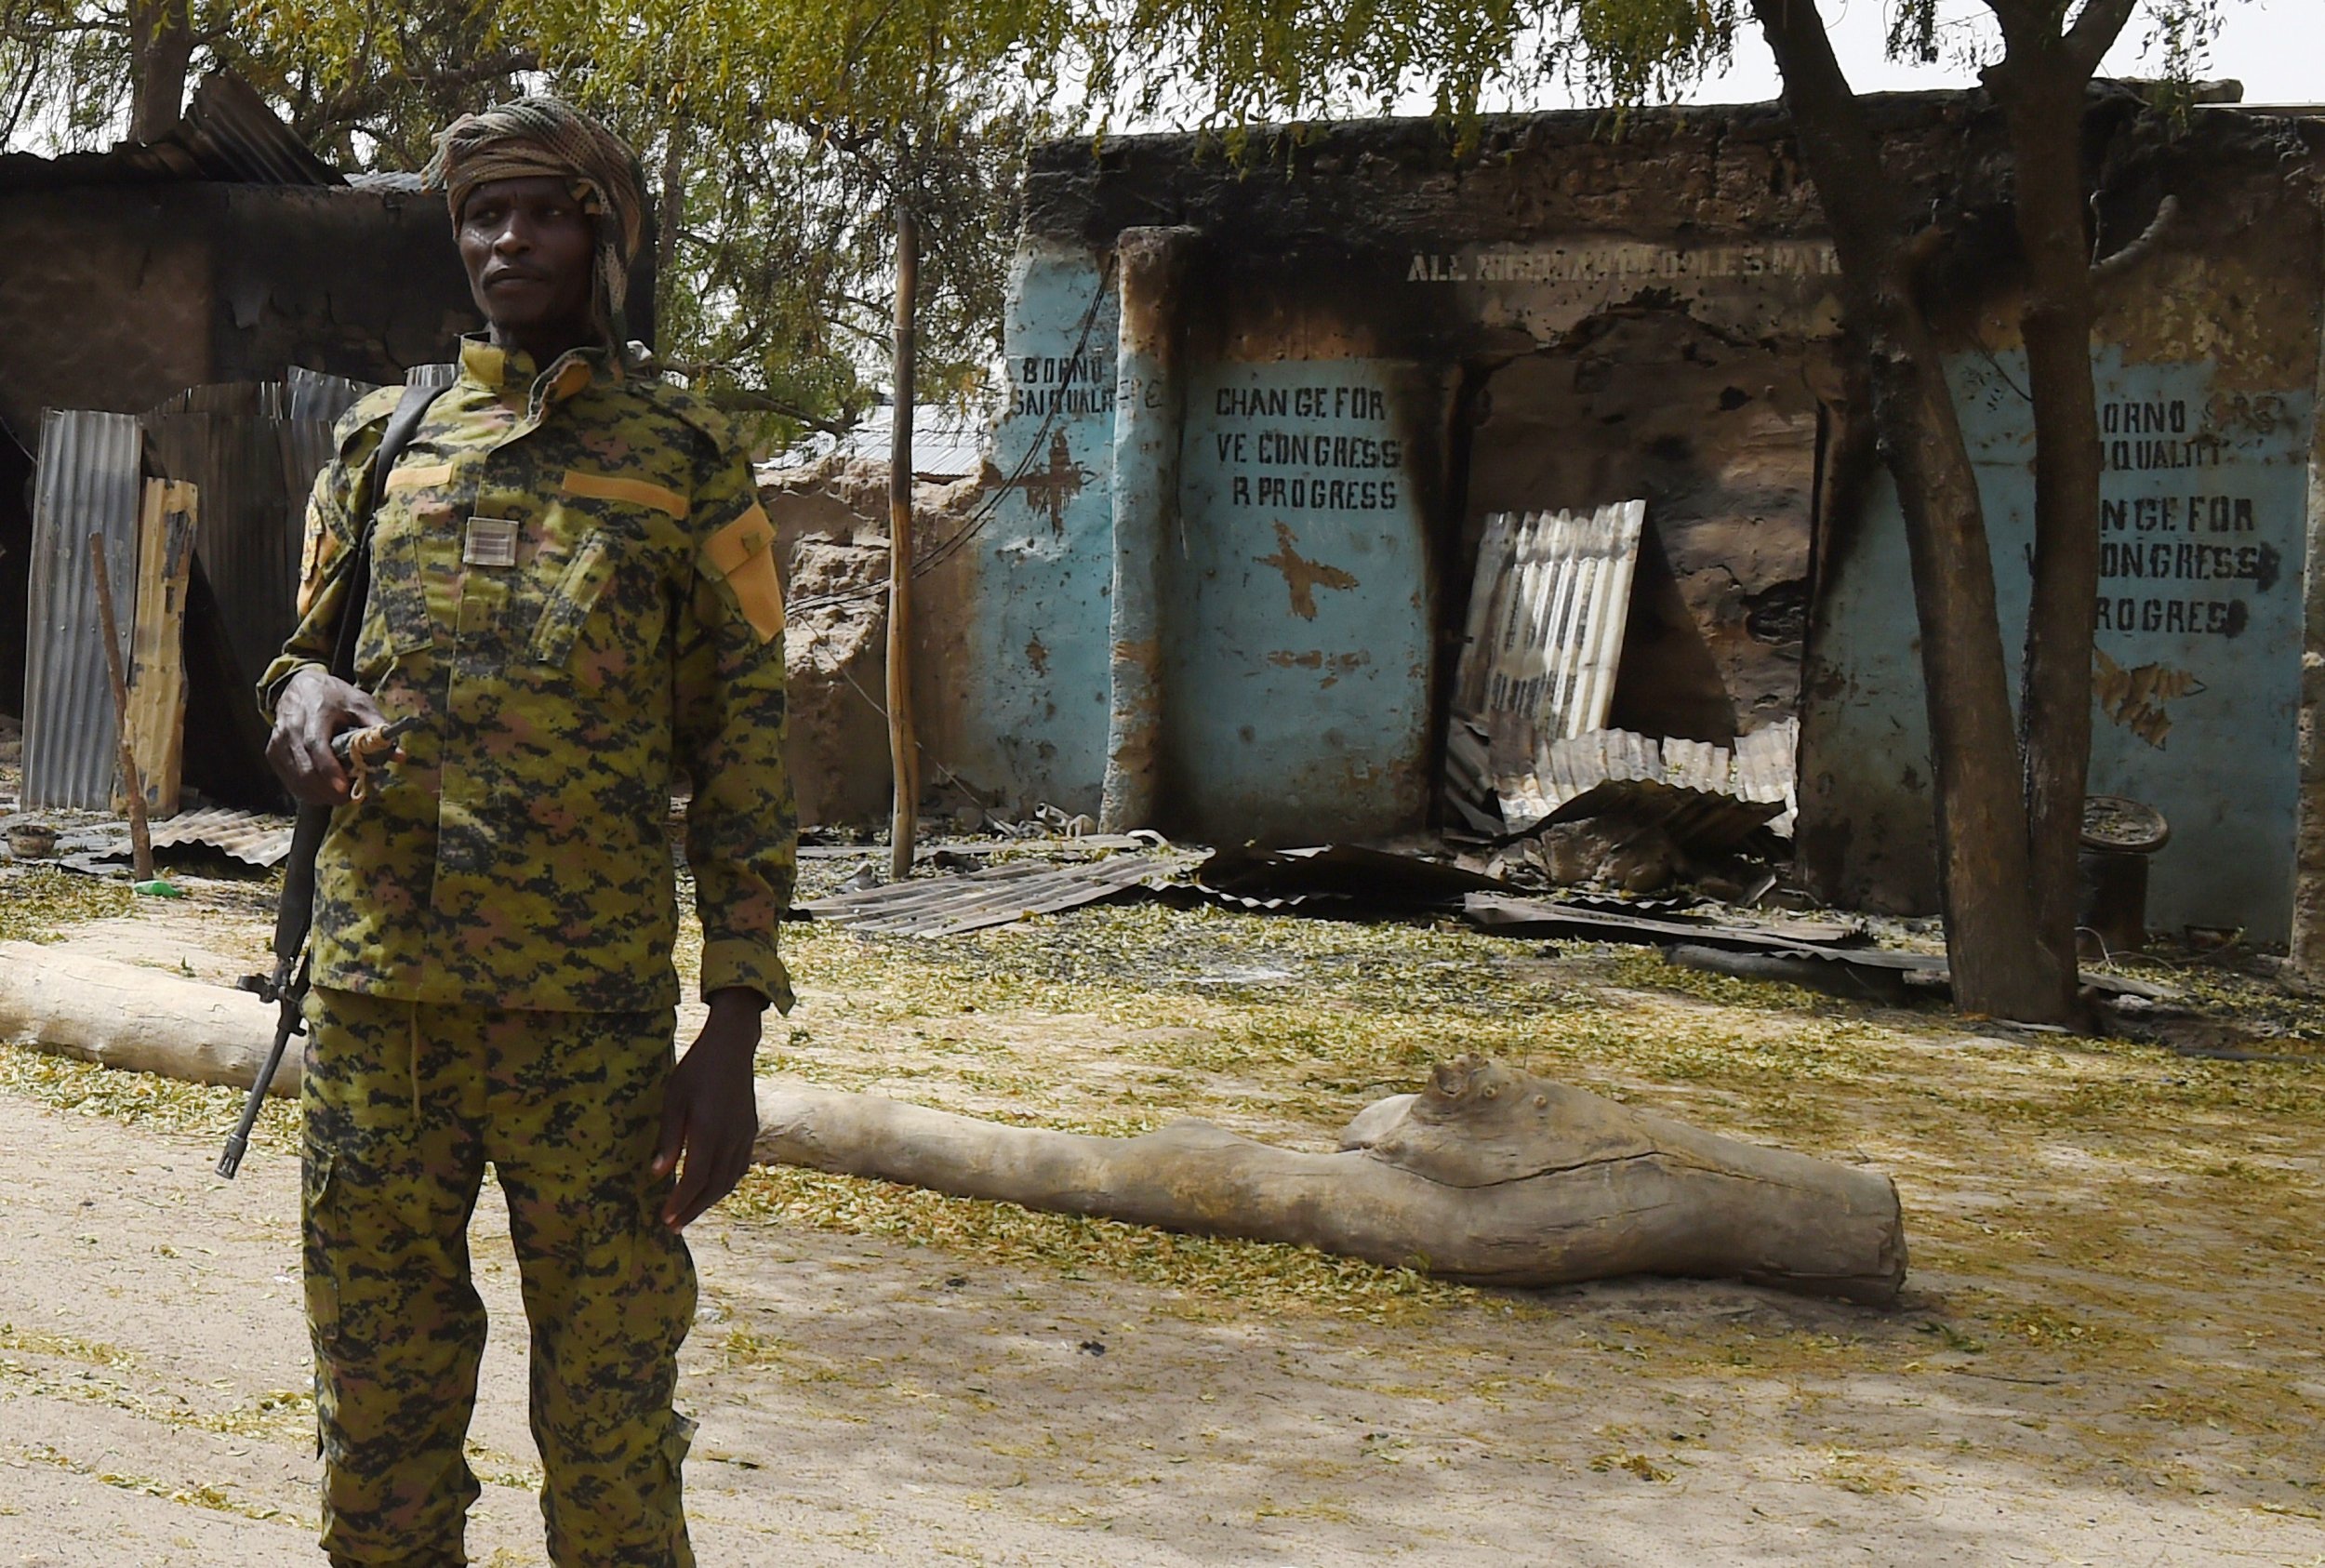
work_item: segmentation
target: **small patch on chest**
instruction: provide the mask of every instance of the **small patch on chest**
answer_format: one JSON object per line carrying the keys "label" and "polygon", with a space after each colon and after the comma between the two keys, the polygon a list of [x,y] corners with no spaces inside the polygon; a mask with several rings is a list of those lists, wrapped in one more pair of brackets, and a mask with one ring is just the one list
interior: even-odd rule
{"label": "small patch on chest", "polygon": [[467,521],[461,559],[464,565],[487,567],[507,567],[516,565],[519,525],[515,521],[472,516]]}

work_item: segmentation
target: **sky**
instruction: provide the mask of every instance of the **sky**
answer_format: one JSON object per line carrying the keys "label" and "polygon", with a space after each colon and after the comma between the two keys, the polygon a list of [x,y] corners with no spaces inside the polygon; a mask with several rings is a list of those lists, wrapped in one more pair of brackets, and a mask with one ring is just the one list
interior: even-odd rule
{"label": "sky", "polygon": [[[2325,0],[2224,0],[2224,24],[2203,74],[2208,78],[2233,78],[2244,84],[2246,103],[2325,104]],[[1839,57],[1858,92],[1965,86],[1973,75],[1968,66],[1950,56],[1933,67],[1894,63],[1883,59],[1888,7],[1880,0],[1827,0],[1824,8]],[[1686,100],[1698,103],[1759,101],[1778,97],[1781,86],[1773,61],[1754,27],[1738,30],[1734,63],[1726,73],[1698,85]],[[2161,60],[2146,54],[2145,22],[2136,17],[2103,67],[2103,74],[2125,77],[2160,74]]]}

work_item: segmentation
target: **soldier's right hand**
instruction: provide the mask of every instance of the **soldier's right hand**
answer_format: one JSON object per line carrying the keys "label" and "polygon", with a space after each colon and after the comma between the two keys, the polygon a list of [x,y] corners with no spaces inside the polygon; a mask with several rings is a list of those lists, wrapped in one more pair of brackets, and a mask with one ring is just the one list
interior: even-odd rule
{"label": "soldier's right hand", "polygon": [[316,666],[295,673],[277,697],[275,724],[266,751],[274,772],[299,802],[312,804],[338,804],[350,799],[351,779],[331,751],[331,738],[343,731],[387,723],[386,717],[369,694]]}

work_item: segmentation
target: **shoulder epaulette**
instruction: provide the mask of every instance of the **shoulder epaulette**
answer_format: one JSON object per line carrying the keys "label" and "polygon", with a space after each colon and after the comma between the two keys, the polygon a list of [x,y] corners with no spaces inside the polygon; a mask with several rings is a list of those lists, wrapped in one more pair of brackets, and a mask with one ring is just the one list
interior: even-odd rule
{"label": "shoulder epaulette", "polygon": [[676,384],[648,370],[636,376],[635,383],[645,397],[661,409],[706,437],[719,452],[731,448],[736,437],[730,420],[698,392]]}
{"label": "shoulder epaulette", "polygon": [[335,449],[341,458],[347,457],[361,436],[368,432],[376,437],[394,412],[405,390],[400,384],[379,388],[361,397],[343,413],[333,428]]}

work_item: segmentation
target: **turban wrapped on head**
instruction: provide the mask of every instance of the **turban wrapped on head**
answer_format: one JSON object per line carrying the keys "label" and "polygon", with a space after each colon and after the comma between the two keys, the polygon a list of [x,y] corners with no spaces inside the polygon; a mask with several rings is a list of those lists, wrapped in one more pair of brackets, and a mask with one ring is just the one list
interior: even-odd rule
{"label": "turban wrapped on head", "polygon": [[645,214],[643,175],[636,154],[627,143],[593,117],[553,97],[530,96],[459,117],[437,136],[435,151],[422,176],[425,188],[445,190],[456,227],[467,197],[478,184],[508,179],[551,177],[567,179],[577,201],[595,219],[596,244],[591,319],[619,365],[627,335],[623,313],[630,269],[644,238]]}

